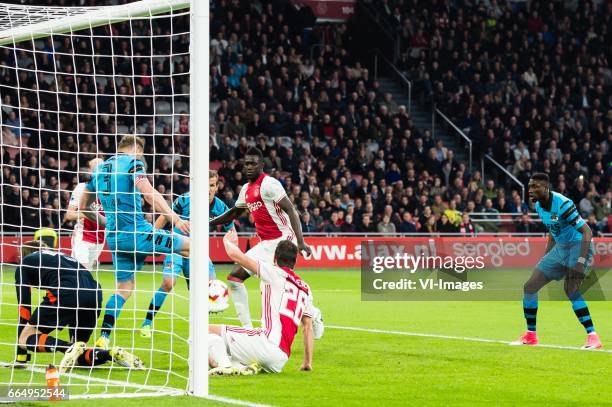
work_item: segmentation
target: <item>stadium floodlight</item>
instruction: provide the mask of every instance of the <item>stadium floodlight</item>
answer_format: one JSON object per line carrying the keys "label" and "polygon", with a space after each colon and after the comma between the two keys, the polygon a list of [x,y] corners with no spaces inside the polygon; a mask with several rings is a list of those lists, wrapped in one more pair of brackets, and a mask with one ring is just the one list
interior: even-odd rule
{"label": "stadium floodlight", "polygon": [[[121,367],[117,363],[73,369],[61,377],[61,385],[70,387],[70,398],[121,397],[192,394],[198,396],[208,396],[208,368],[207,347],[208,325],[208,275],[200,272],[208,270],[208,97],[209,2],[197,0],[143,0],[117,6],[89,7],[46,7],[0,4],[0,83],[2,156],[0,278],[0,360],[3,364],[0,386],[45,386],[45,368],[50,364],[59,365],[63,354],[30,352],[30,363],[14,363],[17,346],[18,303],[15,294],[15,273],[22,244],[43,227],[50,227],[59,234],[59,249],[70,254],[70,240],[73,224],[62,220],[75,184],[88,176],[87,164],[94,158],[106,159],[115,153],[122,135],[142,136],[146,142],[143,159],[146,175],[155,189],[170,203],[180,194],[190,192],[196,211],[191,211],[191,246],[195,253],[189,260],[192,271],[188,287],[182,275],[153,320],[150,339],[141,335],[140,329],[154,295],[160,286],[163,257],[157,251],[147,259],[157,259],[135,273],[135,287],[113,329],[111,343],[139,356],[147,366],[144,371]],[[109,254],[106,250],[91,272],[104,290],[102,313],[107,300],[118,288]],[[147,221],[156,221],[160,208],[146,207]],[[100,335],[101,315],[88,346],[93,346]],[[60,339],[70,341],[71,329],[53,333]],[[39,296],[33,294],[32,311],[38,306]]]}

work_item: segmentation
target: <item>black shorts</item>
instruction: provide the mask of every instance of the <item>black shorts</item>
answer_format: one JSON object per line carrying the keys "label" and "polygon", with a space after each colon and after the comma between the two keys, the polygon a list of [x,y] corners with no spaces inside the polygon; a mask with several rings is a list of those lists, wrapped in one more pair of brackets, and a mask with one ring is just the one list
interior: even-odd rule
{"label": "black shorts", "polygon": [[71,327],[70,331],[71,340],[87,342],[96,326],[102,305],[102,290],[96,282],[96,287],[91,287],[79,290],[61,289],[56,298],[49,290],[40,305],[34,312],[31,317],[29,323],[38,329],[42,333],[48,334],[55,330],[60,330],[67,326]]}

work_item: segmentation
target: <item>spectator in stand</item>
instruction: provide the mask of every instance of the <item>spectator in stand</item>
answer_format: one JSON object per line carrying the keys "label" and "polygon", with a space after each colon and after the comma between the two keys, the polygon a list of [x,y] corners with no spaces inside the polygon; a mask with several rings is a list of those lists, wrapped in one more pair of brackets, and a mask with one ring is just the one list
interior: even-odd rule
{"label": "spectator in stand", "polygon": [[499,229],[499,211],[493,207],[493,203],[491,199],[485,199],[485,208],[481,211],[487,214],[482,217],[485,221],[480,223],[484,231],[489,232],[497,232]]}
{"label": "spectator in stand", "polygon": [[302,214],[302,220],[301,225],[303,233],[313,233],[318,231],[318,229],[311,217],[310,213],[307,211]]}
{"label": "spectator in stand", "polygon": [[413,234],[417,232],[417,229],[410,212],[407,211],[403,213],[402,217],[402,221],[399,226],[397,231],[401,234]]}
{"label": "spectator in stand", "polygon": [[459,232],[470,236],[474,236],[476,231],[474,226],[470,218],[470,215],[466,213],[465,212],[462,216],[462,220],[459,226]]}
{"label": "spectator in stand", "polygon": [[357,228],[353,222],[353,217],[351,214],[347,214],[344,219],[344,221],[341,226],[341,232],[344,233],[355,233],[357,232]]}
{"label": "spectator in stand", "polygon": [[333,211],[335,212],[332,212],[329,220],[324,226],[322,231],[329,234],[337,234],[342,231],[341,230],[341,225],[339,221],[339,219],[338,212]]}
{"label": "spectator in stand", "polygon": [[520,219],[517,224],[516,227],[516,232],[518,233],[522,233],[526,234],[531,233],[535,233],[539,231],[538,228],[536,228],[534,223],[532,222],[530,217],[528,213],[523,213],[520,217]]}
{"label": "spectator in stand", "polygon": [[377,232],[377,229],[375,225],[371,222],[371,218],[369,214],[363,214],[362,217],[362,221],[360,226],[359,226],[357,231],[364,234]]}
{"label": "spectator in stand", "polygon": [[436,230],[441,233],[445,233],[447,234],[454,233],[458,232],[458,227],[452,223],[450,221],[447,215],[446,214],[442,214],[439,219],[436,226]]}
{"label": "spectator in stand", "polygon": [[382,234],[389,235],[395,235],[396,233],[396,228],[394,223],[392,223],[389,215],[385,215],[381,218],[383,219],[378,223],[377,227],[377,231]]}

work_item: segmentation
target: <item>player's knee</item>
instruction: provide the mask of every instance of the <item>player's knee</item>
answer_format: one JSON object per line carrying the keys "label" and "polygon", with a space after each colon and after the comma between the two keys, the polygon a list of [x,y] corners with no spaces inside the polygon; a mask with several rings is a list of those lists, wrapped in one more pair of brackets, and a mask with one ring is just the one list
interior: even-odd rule
{"label": "player's knee", "polygon": [[116,293],[121,296],[124,300],[128,300],[130,297],[134,289],[135,285],[133,280],[131,281],[118,284]]}
{"label": "player's knee", "polygon": [[22,331],[18,339],[18,343],[21,348],[25,350],[26,350],[27,343],[27,339],[32,335],[37,333],[37,329],[30,325],[26,325]]}
{"label": "player's knee", "polygon": [[539,288],[536,283],[532,282],[534,281],[528,280],[524,285],[523,290],[525,294],[535,294],[537,291],[538,293]]}
{"label": "player's knee", "polygon": [[172,278],[164,278],[161,285],[162,290],[166,291],[164,292],[169,292],[172,290],[176,283],[176,279]]}

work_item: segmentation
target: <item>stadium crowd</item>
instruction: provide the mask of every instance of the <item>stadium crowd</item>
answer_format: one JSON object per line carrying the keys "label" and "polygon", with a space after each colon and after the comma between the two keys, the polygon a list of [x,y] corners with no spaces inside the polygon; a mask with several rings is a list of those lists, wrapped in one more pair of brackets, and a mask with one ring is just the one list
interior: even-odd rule
{"label": "stadium crowd", "polygon": [[606,231],[612,187],[612,71],[610,56],[612,3],[603,1],[568,1],[546,2],[496,0],[469,2],[398,0],[376,0],[372,2],[385,15],[386,23],[394,27],[402,43],[398,65],[414,84],[415,97],[429,109],[435,106],[452,118],[459,127],[467,129],[476,149],[476,160],[488,153],[525,184],[534,171],[549,173],[555,190],[569,196],[579,207],[584,217],[599,225],[595,230]]}
{"label": "stadium crowd", "polygon": [[[425,130],[416,128],[406,106],[398,104],[391,95],[384,93],[363,62],[355,59],[348,50],[352,34],[347,24],[316,25],[312,14],[283,1],[259,2],[212,0],[211,4],[210,65],[211,126],[209,130],[212,167],[221,173],[219,195],[231,208],[244,181],[240,163],[248,147],[254,144],[264,152],[266,172],[280,179],[302,216],[304,232],[433,233],[510,230],[541,233],[541,226],[524,213],[530,210],[516,190],[506,190],[455,159],[455,153]],[[513,2],[489,1],[490,6],[439,2],[376,0],[374,5],[389,12],[388,23],[395,25],[402,37],[402,54],[398,64],[413,80],[415,95],[427,109],[433,104],[449,114],[483,148],[477,154],[491,153],[524,182],[534,170],[550,173],[556,189],[571,196],[596,231],[609,232],[611,119],[610,73],[605,51],[608,37],[609,9],[581,6],[577,20],[557,9],[558,20],[548,21],[553,13],[521,7]],[[187,18],[175,16],[174,27],[184,27],[184,33],[168,38],[170,25],[162,19],[154,25],[155,41],[121,37],[148,33],[151,28],[146,23],[114,24],[112,44],[106,26],[93,30],[102,36],[92,42],[88,36],[57,36],[54,41],[37,41],[41,53],[0,47],[0,97],[2,101],[3,225],[60,226],[70,192],[79,178],[79,171],[96,152],[113,154],[117,134],[132,130],[148,136],[147,164],[157,188],[169,198],[188,190],[188,52]],[[253,231],[252,217],[244,216],[237,225],[241,231]],[[514,224],[498,222],[513,213]],[[35,76],[33,67],[50,73]],[[81,56],[74,58],[69,53],[78,49]],[[578,62],[578,73],[568,67]],[[44,91],[37,100],[36,86]],[[115,52],[115,58],[100,57]]]}

